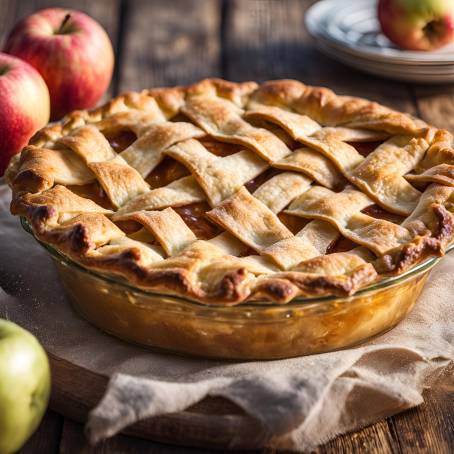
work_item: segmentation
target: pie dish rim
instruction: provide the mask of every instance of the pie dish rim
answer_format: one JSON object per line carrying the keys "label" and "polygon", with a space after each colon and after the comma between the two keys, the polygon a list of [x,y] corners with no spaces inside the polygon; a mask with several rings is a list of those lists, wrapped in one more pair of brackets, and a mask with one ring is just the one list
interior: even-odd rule
{"label": "pie dish rim", "polygon": [[[347,299],[353,300],[357,297],[364,297],[368,293],[403,284],[420,273],[429,271],[441,261],[444,256],[430,256],[419,262],[412,267],[400,274],[389,276],[375,282],[359,289],[354,293],[350,295],[297,296],[290,301],[284,304],[278,304],[269,300],[255,300],[242,302],[240,305],[227,305],[223,306],[215,303],[211,303],[202,302],[179,295],[167,293],[163,293],[142,287],[135,286],[119,276],[102,272],[85,266],[70,257],[51,245],[38,239],[28,221],[25,217],[20,216],[20,222],[23,229],[32,236],[37,243],[46,250],[49,255],[70,267],[74,267],[78,270],[110,283],[124,287],[126,290],[141,294],[174,299],[178,301],[194,305],[201,308],[212,308],[218,310],[226,310],[230,311],[237,308],[245,309],[250,308],[276,308],[289,309],[306,304],[312,304],[334,302]],[[454,251],[454,241],[446,248],[445,255]]]}

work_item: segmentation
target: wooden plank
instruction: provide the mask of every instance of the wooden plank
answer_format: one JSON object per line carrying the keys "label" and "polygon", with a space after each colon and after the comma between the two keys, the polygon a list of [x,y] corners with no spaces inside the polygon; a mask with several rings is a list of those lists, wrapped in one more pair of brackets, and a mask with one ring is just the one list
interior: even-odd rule
{"label": "wooden plank", "polygon": [[386,421],[381,421],[356,432],[342,435],[319,447],[314,452],[314,454],[342,454],[357,453],[380,454],[388,454],[401,452],[397,443],[391,437]]}
{"label": "wooden plank", "polygon": [[16,7],[16,2],[13,0],[0,0],[0,45],[3,49],[3,44],[7,33],[15,23]]}
{"label": "wooden plank", "polygon": [[452,383],[449,385],[436,385],[425,392],[425,404],[419,407],[397,415],[389,420],[389,425],[393,436],[399,444],[403,453],[421,452],[435,454],[446,454],[454,452],[454,387]]}
{"label": "wooden plank", "polygon": [[152,444],[142,440],[124,436],[118,436],[104,441],[93,447],[89,445],[84,435],[83,426],[68,419],[65,419],[61,438],[59,454],[78,454],[83,451],[85,454],[104,453],[119,453],[126,454],[139,452],[145,454],[157,452],[152,446]]}
{"label": "wooden plank", "polygon": [[225,25],[223,33],[225,78],[235,80],[260,80],[286,78],[308,79],[308,67],[304,54],[307,50],[305,39],[306,35],[303,26],[304,11],[303,2],[296,0],[271,1],[265,0],[251,0],[246,2],[238,0],[232,0],[226,3],[225,20]]}
{"label": "wooden plank", "polygon": [[205,77],[219,75],[220,67],[220,0],[156,0],[152,2],[145,0],[135,0],[126,2],[125,19],[125,33],[122,50],[121,75],[119,86],[119,91],[138,90],[143,88],[190,83]]}
{"label": "wooden plank", "polygon": [[41,453],[52,454],[57,453],[60,442],[60,438],[63,424],[63,417],[49,409],[45,415],[39,427],[25,445],[20,451],[20,454],[32,454]]}
{"label": "wooden plank", "polygon": [[[36,0],[28,1],[0,0],[0,43],[3,40],[15,24],[21,19],[41,9],[51,7],[73,8],[84,12],[100,23],[108,33],[113,45],[114,49],[118,50],[119,44],[119,20],[120,0],[81,0],[76,3],[70,0]],[[107,99],[111,97],[113,93],[114,81],[103,99]]]}
{"label": "wooden plank", "polygon": [[415,85],[413,90],[420,117],[426,121],[438,127],[447,129],[454,133],[454,86],[452,85],[447,85],[433,86]]}
{"label": "wooden plank", "polygon": [[335,61],[325,56],[315,49],[313,43],[304,28],[304,16],[306,9],[315,1],[285,0],[251,0],[247,1],[231,0],[226,5],[225,27],[223,32],[225,77],[234,80],[260,80],[286,78],[294,78],[313,85],[327,86],[342,94],[362,96],[384,103],[400,110],[416,113],[415,105],[411,97],[408,85],[382,79],[359,72]]}
{"label": "wooden plank", "polygon": [[434,384],[432,388],[427,390],[424,394],[425,402],[421,405],[353,433],[342,435],[315,450],[315,454],[332,454],[358,452],[365,452],[374,454],[391,453],[401,453],[405,454],[416,453],[445,454],[453,452],[454,448],[454,385],[440,385]]}
{"label": "wooden plank", "polygon": [[[59,454],[78,454],[82,452],[85,454],[121,454],[196,454],[208,454],[213,453],[213,450],[209,450],[197,448],[190,448],[167,445],[160,443],[148,441],[123,435],[119,435],[104,441],[94,446],[90,446],[85,439],[83,431],[83,426],[65,418],[60,446]],[[240,454],[252,453],[252,451],[234,451]],[[229,451],[220,450],[215,452],[220,453]]]}
{"label": "wooden plank", "polygon": [[340,436],[315,450],[315,454],[332,454],[358,452],[365,452],[373,454],[392,453],[400,453],[407,454],[416,453],[447,454],[454,451],[454,386],[446,384],[442,385],[433,384],[433,388],[428,389],[424,394],[424,404],[399,414],[356,432]]}

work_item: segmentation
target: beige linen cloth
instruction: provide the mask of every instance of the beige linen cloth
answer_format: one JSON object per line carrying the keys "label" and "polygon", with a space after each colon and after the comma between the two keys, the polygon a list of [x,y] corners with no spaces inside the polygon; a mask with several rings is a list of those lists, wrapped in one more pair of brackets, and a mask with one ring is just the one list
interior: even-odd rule
{"label": "beige linen cloth", "polygon": [[0,316],[15,321],[36,335],[48,351],[89,369],[112,376],[105,397],[91,413],[87,425],[91,440],[96,441],[114,434],[133,422],[150,416],[182,410],[207,396],[222,396],[233,401],[262,423],[264,428],[272,437],[271,443],[275,447],[302,451],[310,449],[341,433],[354,430],[423,402],[422,390],[436,380],[453,380],[448,367],[454,358],[453,300],[454,296],[454,255],[448,256],[437,266],[412,313],[398,326],[391,331],[361,346],[331,353],[285,360],[236,363],[186,358],[154,353],[123,342],[102,333],[78,317],[69,306],[50,259],[46,253],[8,212],[10,194],[7,187],[0,185]]}

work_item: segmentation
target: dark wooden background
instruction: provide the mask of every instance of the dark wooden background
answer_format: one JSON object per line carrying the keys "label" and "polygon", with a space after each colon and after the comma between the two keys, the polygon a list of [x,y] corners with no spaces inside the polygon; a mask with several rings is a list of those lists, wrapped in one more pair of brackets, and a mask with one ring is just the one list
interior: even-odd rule
{"label": "dark wooden background", "polygon": [[[19,19],[41,8],[51,6],[74,7],[86,12],[100,22],[110,35],[116,54],[116,67],[114,77],[106,98],[124,91],[159,86],[189,83],[205,77],[217,76],[237,81],[294,78],[310,84],[329,86],[340,93],[364,96],[419,116],[431,123],[454,131],[454,85],[428,86],[399,83],[362,74],[323,56],[314,47],[303,26],[304,11],[314,1],[294,0],[81,0],[76,2],[68,0],[0,0],[0,41]],[[419,407],[378,423],[352,434],[341,436],[319,448],[317,453],[443,453],[454,452],[454,386],[443,385],[427,391],[425,395],[426,402]],[[119,435],[90,449],[84,439],[82,426],[49,410],[38,430],[20,453],[159,453],[202,452],[197,449],[173,447]]]}

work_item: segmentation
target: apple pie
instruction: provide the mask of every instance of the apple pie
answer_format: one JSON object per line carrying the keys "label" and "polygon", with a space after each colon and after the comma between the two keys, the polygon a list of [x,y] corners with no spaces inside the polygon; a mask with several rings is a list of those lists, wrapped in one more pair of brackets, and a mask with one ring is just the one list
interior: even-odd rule
{"label": "apple pie", "polygon": [[299,296],[349,295],[381,279],[404,272],[430,256],[441,256],[454,238],[454,159],[453,136],[447,131],[365,99],[337,95],[329,89],[309,86],[294,80],[234,83],[210,78],[186,87],[164,88],[120,95],[98,109],[76,111],[39,131],[21,153],[11,160],[6,176],[13,193],[11,212],[27,219],[36,237],[85,267],[103,273],[119,276],[134,286],[163,294],[176,295],[208,304],[234,304],[258,300],[284,304]]}

